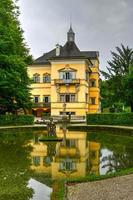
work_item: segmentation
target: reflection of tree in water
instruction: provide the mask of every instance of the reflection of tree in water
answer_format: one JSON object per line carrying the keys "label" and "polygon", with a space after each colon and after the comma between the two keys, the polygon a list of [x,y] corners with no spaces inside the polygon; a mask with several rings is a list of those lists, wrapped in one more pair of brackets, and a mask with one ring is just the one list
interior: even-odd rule
{"label": "reflection of tree in water", "polygon": [[102,158],[101,163],[103,163],[103,164],[102,168],[106,168],[108,169],[107,172],[108,173],[115,171],[122,170],[120,169],[125,169],[133,167],[133,148],[129,147],[126,147],[124,148],[120,146],[119,148],[118,146],[114,149],[113,150],[113,154]]}
{"label": "reflection of tree in water", "polygon": [[[27,200],[31,198],[33,193],[32,189],[28,188],[27,185],[30,178],[31,173],[30,166],[31,163],[30,158],[31,147],[27,145],[26,140],[26,133],[18,133],[14,134],[8,133],[2,133],[4,134],[0,134],[0,163],[0,199],[3,200]],[[29,135],[31,134],[27,133],[29,137]]]}

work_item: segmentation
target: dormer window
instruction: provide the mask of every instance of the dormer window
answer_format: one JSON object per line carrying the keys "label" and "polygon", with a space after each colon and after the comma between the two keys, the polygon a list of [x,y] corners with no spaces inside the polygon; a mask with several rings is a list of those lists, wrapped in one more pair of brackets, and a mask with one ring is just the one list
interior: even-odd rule
{"label": "dormer window", "polygon": [[50,74],[44,74],[43,77],[43,83],[50,83],[51,82],[51,78]]}
{"label": "dormer window", "polygon": [[40,74],[37,74],[37,73],[33,75],[33,82],[36,83],[40,83]]}

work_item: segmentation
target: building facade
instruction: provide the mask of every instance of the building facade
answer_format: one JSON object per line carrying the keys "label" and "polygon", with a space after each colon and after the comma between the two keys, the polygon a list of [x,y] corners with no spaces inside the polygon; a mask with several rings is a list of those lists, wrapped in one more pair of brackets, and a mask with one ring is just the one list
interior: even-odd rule
{"label": "building facade", "polygon": [[44,113],[51,113],[51,116],[58,116],[63,114],[63,109],[65,105],[65,113],[78,116],[84,116],[88,113],[96,113],[100,112],[100,100],[99,77],[99,52],[95,51],[80,51],[75,42],[75,35],[71,26],[67,34],[67,41],[64,46],[57,44],[56,48],[47,53],[43,54],[42,56],[35,60],[33,64],[28,67],[28,71],[29,75],[33,80],[33,84],[31,85],[32,91],[31,89],[34,104],[32,110],[35,115],[39,117]]}
{"label": "building facade", "polygon": [[[45,133],[36,134],[34,139],[29,143],[32,147],[33,149],[31,153],[31,158],[32,162],[31,169],[38,173],[40,173],[49,174],[49,175],[52,179],[67,178],[86,177],[84,176],[92,174],[99,175],[100,173],[100,147],[101,149],[100,143],[89,141],[87,139],[87,133],[82,131],[82,132],[78,131],[78,135],[75,131],[70,131],[65,133],[66,135],[65,139],[61,142],[53,143],[46,143],[39,141],[39,137],[45,135]],[[57,132],[57,136],[60,138],[64,138],[64,134],[62,130],[58,128]]]}

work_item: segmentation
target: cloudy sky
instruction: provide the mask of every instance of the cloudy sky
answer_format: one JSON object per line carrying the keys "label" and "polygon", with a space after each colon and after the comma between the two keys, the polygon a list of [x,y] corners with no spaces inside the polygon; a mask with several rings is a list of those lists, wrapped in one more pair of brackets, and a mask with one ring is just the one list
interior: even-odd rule
{"label": "cloudy sky", "polygon": [[20,18],[23,30],[25,31],[24,36],[34,58],[36,58],[40,56],[44,53],[54,48],[57,43],[63,45],[66,41],[66,34],[69,28],[71,20],[73,25],[73,29],[76,34],[76,43],[78,47],[82,50],[95,50],[100,52],[100,65],[101,69],[105,69],[107,64],[107,60],[111,59],[110,54],[110,50],[115,50],[115,46],[120,46],[121,42],[125,45],[129,45],[129,47],[133,47],[133,0],[19,0],[19,4],[21,13]]}

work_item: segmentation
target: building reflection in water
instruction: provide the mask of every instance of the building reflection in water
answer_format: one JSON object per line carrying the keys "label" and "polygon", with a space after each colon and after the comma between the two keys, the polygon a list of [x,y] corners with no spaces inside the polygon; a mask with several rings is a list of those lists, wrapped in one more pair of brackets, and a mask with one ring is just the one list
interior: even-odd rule
{"label": "building reflection in water", "polygon": [[[39,139],[40,135],[39,134],[35,134],[34,139],[31,143],[32,147],[33,145],[33,150],[31,154],[32,160],[32,164],[31,168],[37,172],[38,173],[44,173],[49,175],[53,178],[51,179],[67,178],[65,177],[70,178],[83,177],[90,174],[94,174],[98,175],[99,173],[100,157],[100,144],[95,142],[91,142],[87,141],[87,133],[85,132],[66,131],[65,135],[65,139],[61,142],[40,142]],[[57,136],[61,138],[64,138],[64,134],[63,130],[58,127],[57,132]]]}

